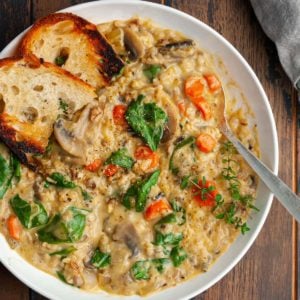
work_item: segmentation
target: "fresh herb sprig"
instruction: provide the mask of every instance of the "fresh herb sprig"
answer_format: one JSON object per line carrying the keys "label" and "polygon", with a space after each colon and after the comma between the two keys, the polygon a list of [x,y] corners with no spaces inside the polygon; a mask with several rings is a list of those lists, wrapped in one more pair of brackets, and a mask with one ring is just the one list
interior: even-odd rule
{"label": "fresh herb sprig", "polygon": [[241,184],[237,176],[234,166],[238,163],[232,158],[236,151],[232,143],[228,141],[224,143],[221,149],[221,153],[225,156],[222,161],[225,166],[224,167],[221,173],[223,180],[227,181],[228,189],[233,202],[225,206],[223,197],[218,197],[216,205],[213,209],[213,211],[218,211],[216,210],[224,207],[222,212],[216,214],[216,219],[224,219],[226,223],[231,224],[240,229],[242,234],[246,234],[245,233],[250,230],[246,222],[244,222],[240,217],[236,215],[238,211],[238,204],[243,205],[244,207],[253,209],[259,212],[259,209],[253,205],[253,197],[250,195],[242,195],[240,189]]}

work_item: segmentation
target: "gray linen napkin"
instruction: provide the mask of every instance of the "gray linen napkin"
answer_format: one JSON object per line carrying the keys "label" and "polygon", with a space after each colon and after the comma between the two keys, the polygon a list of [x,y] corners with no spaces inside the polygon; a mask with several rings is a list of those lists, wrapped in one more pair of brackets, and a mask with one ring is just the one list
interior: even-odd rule
{"label": "gray linen napkin", "polygon": [[262,27],[268,36],[275,42],[281,63],[285,71],[295,86],[300,91],[300,0],[250,0],[254,9],[256,15],[261,24]]}

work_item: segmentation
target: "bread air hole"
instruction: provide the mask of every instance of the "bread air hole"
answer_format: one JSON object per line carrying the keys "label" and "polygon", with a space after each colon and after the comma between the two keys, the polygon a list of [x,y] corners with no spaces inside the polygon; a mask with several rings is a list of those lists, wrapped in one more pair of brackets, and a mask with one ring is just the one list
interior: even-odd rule
{"label": "bread air hole", "polygon": [[32,107],[27,107],[27,108],[23,110],[23,116],[25,120],[23,121],[33,124],[36,120],[38,116],[38,110],[36,108]]}
{"label": "bread air hole", "polygon": [[13,85],[12,87],[11,85],[11,89],[14,95],[18,95],[20,92],[19,88],[17,86]]}
{"label": "bread air hole", "polygon": [[3,97],[3,96],[0,92],[0,113],[3,113],[4,112],[5,104]]}
{"label": "bread air hole", "polygon": [[43,91],[44,87],[41,85],[37,85],[35,86],[34,86],[33,90],[39,92]]}

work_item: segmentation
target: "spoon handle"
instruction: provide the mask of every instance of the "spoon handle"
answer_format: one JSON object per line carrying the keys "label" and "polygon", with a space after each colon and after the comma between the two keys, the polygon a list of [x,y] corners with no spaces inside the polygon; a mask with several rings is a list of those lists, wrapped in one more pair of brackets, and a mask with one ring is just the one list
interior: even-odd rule
{"label": "spoon handle", "polygon": [[263,163],[257,158],[236,138],[232,132],[227,129],[223,131],[227,138],[230,140],[237,150],[244,158],[252,168],[258,175],[270,190],[295,219],[300,223],[300,198],[281,180]]}

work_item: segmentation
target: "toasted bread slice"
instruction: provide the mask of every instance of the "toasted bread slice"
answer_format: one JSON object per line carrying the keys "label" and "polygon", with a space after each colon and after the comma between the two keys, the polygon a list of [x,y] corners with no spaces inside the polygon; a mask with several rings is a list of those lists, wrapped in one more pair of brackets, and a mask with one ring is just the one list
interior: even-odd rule
{"label": "toasted bread slice", "polygon": [[119,74],[124,66],[124,64],[114,51],[112,47],[100,33],[95,25],[77,16],[70,13],[57,13],[48,16],[36,22],[24,37],[20,47],[21,55],[26,55],[33,54],[45,61],[53,63],[58,65],[87,82],[94,87],[99,88],[109,84],[113,77]]}
{"label": "toasted bread slice", "polygon": [[64,114],[70,116],[87,104],[95,100],[96,94],[93,87],[59,67],[47,62],[41,63],[35,56],[23,58],[9,58],[0,60],[0,138],[18,157],[21,161],[33,169],[36,167],[32,163],[32,155],[36,155],[44,153],[48,143],[48,140],[53,131],[53,126],[58,116]]}

